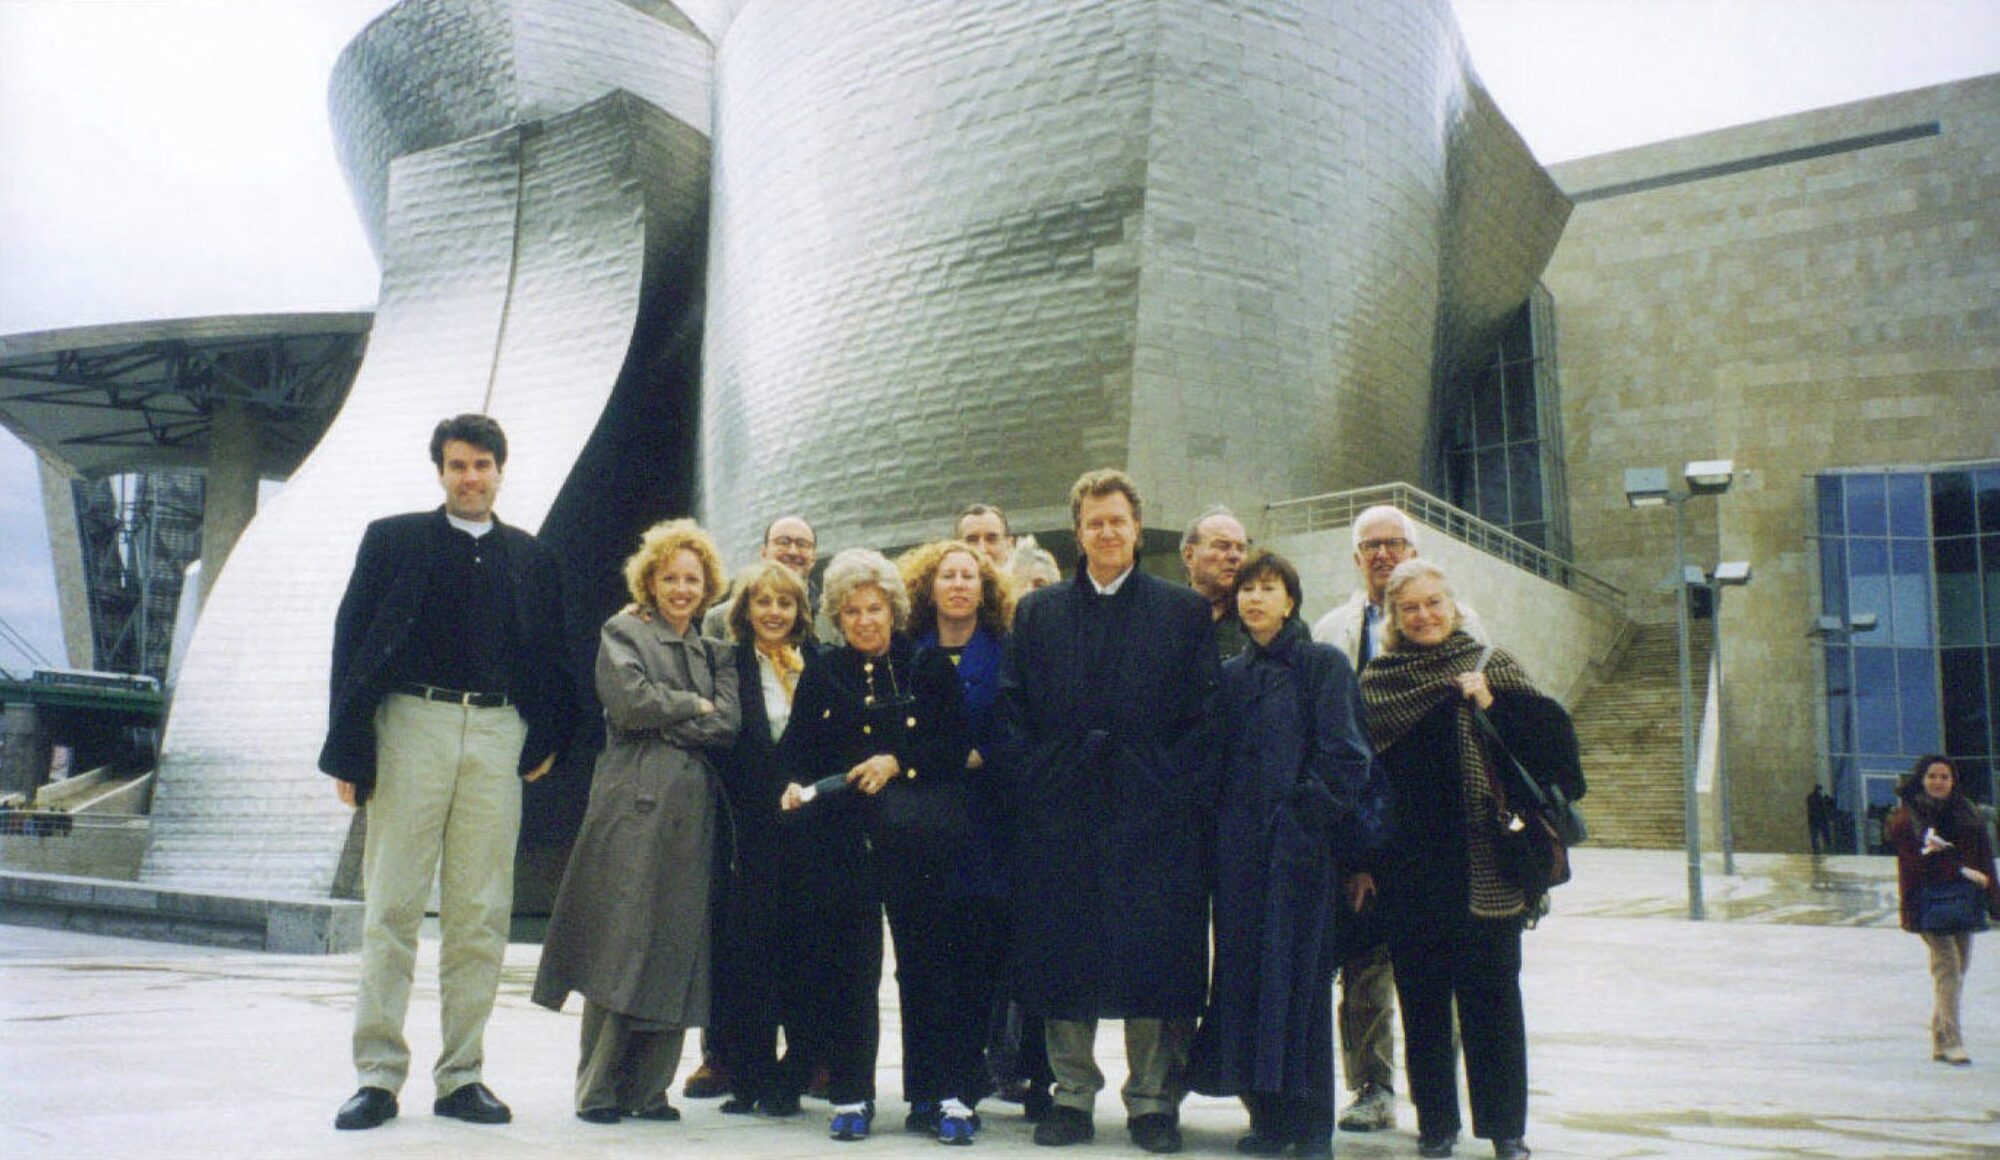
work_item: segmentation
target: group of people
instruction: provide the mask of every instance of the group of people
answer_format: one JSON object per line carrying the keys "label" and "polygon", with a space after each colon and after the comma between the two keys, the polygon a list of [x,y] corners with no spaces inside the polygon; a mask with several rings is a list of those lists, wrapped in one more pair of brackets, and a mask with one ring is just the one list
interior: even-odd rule
{"label": "group of people", "polygon": [[[1189,1090],[1241,1098],[1249,1117],[1244,1154],[1330,1156],[1335,1122],[1333,978],[1345,978],[1340,1022],[1353,1101],[1342,1127],[1393,1126],[1389,992],[1399,995],[1421,1156],[1450,1156],[1461,1130],[1455,1061],[1464,1056],[1475,1132],[1502,1158],[1526,1156],[1527,1069],[1520,938],[1540,899],[1513,883],[1496,855],[1493,819],[1523,809],[1522,768],[1580,797],[1584,788],[1568,718],[1477,625],[1396,508],[1370,508],[1354,520],[1357,595],[1307,631],[1299,572],[1278,554],[1250,550],[1242,524],[1223,508],[1202,513],[1180,539],[1187,587],[1139,568],[1144,508],[1135,482],[1110,468],[1079,477],[1068,499],[1081,559],[1066,581],[1045,551],[1015,542],[997,506],[968,507],[948,537],[890,558],[865,548],[834,555],[814,589],[817,536],[800,516],[772,521],[760,557],[727,586],[717,546],[692,520],[649,529],[624,569],[630,602],[602,626],[594,676],[606,738],[549,926],[533,998],[551,1009],[583,996],[575,1111],[586,1122],[680,1118],[667,1094],[692,1027],[729,1077],[724,1112],[791,1116],[818,1071],[837,1141],[873,1131],[883,919],[894,942],[907,1129],[966,1146],[997,1083],[1019,1082],[1038,1145],[1073,1146],[1095,1138],[1097,1021],[1123,1021],[1128,1135],[1150,1153],[1180,1150],[1179,1106]],[[511,1114],[480,1078],[480,1044],[505,939],[519,793],[580,730],[558,645],[560,576],[545,547],[492,517],[507,444],[489,417],[441,422],[431,444],[445,507],[371,524],[336,625],[332,725],[321,763],[350,804],[367,803],[367,916],[354,1051],[361,1084],[335,1126],[368,1129],[395,1115],[410,1056],[401,1030],[428,874],[440,865],[445,1048],[436,1068],[436,1114],[495,1124]]]}

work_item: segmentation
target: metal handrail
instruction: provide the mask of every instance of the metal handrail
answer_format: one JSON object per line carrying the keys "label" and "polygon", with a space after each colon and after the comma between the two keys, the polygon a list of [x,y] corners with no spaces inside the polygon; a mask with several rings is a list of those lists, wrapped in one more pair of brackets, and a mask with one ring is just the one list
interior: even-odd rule
{"label": "metal handrail", "polygon": [[70,813],[58,810],[20,809],[0,810],[0,837],[19,836],[47,838],[66,836],[77,831],[126,829],[143,824],[150,825],[150,816],[142,814],[95,812]]}
{"label": "metal handrail", "polygon": [[1351,525],[1360,512],[1377,504],[1396,507],[1422,523],[1483,552],[1622,612],[1627,604],[1623,590],[1561,558],[1410,484],[1394,483],[1274,502],[1265,504],[1263,535],[1267,537],[1304,533]]}

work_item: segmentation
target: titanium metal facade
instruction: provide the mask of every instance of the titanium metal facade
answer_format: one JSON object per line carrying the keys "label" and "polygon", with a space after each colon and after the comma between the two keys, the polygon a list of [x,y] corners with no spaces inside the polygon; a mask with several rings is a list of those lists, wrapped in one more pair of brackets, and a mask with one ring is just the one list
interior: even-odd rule
{"label": "titanium metal facade", "polygon": [[406,0],[363,31],[337,64],[330,97],[343,161],[384,270],[368,360],[325,440],[238,543],[192,642],[168,732],[146,878],[309,894],[332,887],[350,816],[313,765],[323,726],[332,617],[367,520],[439,502],[423,446],[439,415],[484,409],[505,423],[513,443],[498,515],[541,534],[578,567],[579,651],[618,596],[614,565],[650,518],[699,509],[727,548],[747,554],[772,511],[808,511],[828,548],[926,537],[967,500],[995,500],[1034,522],[1064,523],[1067,482],[1086,467],[1125,465],[1147,488],[1149,522],[1164,529],[1218,499],[1238,506],[1421,473],[1438,385],[1480,358],[1533,285],[1570,208],[1472,78],[1446,0],[965,0]]}
{"label": "titanium metal facade", "polygon": [[1476,85],[1444,0],[1408,4],[1187,0],[985,0],[977,5],[859,0],[833,5],[750,3],[719,46],[714,217],[703,409],[704,510],[727,546],[748,551],[773,511],[810,511],[828,544],[900,542],[930,534],[968,500],[996,500],[1036,523],[1065,523],[1064,488],[1080,471],[1112,462],[1133,471],[1148,491],[1150,524],[1169,528],[1218,499],[1249,511],[1265,501],[1422,474],[1434,385],[1489,345],[1495,325],[1523,301],[1557,237],[1569,206]]}

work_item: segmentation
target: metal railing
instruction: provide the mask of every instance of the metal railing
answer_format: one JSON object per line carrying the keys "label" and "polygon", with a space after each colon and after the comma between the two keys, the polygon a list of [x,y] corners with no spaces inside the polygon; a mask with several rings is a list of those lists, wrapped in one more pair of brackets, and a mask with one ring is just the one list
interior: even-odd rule
{"label": "metal railing", "polygon": [[150,826],[148,815],[92,812],[71,813],[57,810],[0,809],[0,837],[17,836],[48,838],[65,837],[77,832],[116,830]]}
{"label": "metal railing", "polygon": [[1351,525],[1359,512],[1376,505],[1395,506],[1423,524],[1494,557],[1622,612],[1627,604],[1624,591],[1565,560],[1410,484],[1399,482],[1265,504],[1262,536],[1269,537],[1304,533]]}

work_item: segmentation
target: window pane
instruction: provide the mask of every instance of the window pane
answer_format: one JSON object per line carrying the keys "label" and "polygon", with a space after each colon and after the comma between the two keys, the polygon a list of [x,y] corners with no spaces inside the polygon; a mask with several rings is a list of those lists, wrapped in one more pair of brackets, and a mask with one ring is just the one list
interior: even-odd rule
{"label": "window pane", "polygon": [[1900,537],[1928,537],[1930,533],[1927,518],[1927,501],[1924,476],[1920,474],[1900,473],[1887,476],[1887,496],[1891,522],[1891,534]]}
{"label": "window pane", "polygon": [[1976,648],[1942,649],[1940,656],[1944,727],[1944,751],[1951,754],[1990,754],[1988,731],[1989,710],[1982,651]]}
{"label": "window pane", "polygon": [[1856,696],[1857,751],[1866,754],[1899,754],[1900,736],[1897,723],[1896,669],[1894,651],[1886,648],[1855,648],[1854,653],[1854,677]]}
{"label": "window pane", "polygon": [[1504,371],[1505,387],[1507,439],[1515,442],[1538,439],[1539,433],[1535,403],[1535,383],[1532,363],[1524,361],[1508,365]]}
{"label": "window pane", "polygon": [[1845,478],[1847,530],[1849,535],[1886,536],[1887,530],[1884,477],[1878,475],[1850,475]]}
{"label": "window pane", "polygon": [[1843,511],[1842,477],[1835,475],[1822,475],[1817,478],[1818,524],[1819,533],[1824,536],[1844,534],[1845,526]]}
{"label": "window pane", "polygon": [[1479,451],[1477,458],[1478,482],[1476,513],[1487,521],[1504,526],[1512,520],[1507,495],[1507,474],[1506,451],[1504,447],[1494,447]]}
{"label": "window pane", "polygon": [[1849,541],[1849,614],[1856,617],[1872,612],[1878,617],[1875,639],[1888,641],[1891,630],[1888,573],[1887,541],[1855,539]]}
{"label": "window pane", "polygon": [[1891,540],[1892,568],[1893,643],[1901,645],[1926,645],[1932,643],[1930,610],[1931,596],[1928,546],[1921,540]]}
{"label": "window pane", "polygon": [[2000,724],[2000,647],[1987,648],[1987,673],[1988,719],[1991,723]]}
{"label": "window pane", "polygon": [[1507,451],[1511,482],[1512,517],[1515,522],[1525,523],[1541,520],[1542,514],[1540,443],[1513,444]]}
{"label": "window pane", "polygon": [[1473,394],[1476,438],[1481,446],[1504,442],[1504,432],[1498,373],[1490,370],[1481,379]]}
{"label": "window pane", "polygon": [[1848,608],[1845,561],[1845,540],[1840,538],[1824,538],[1820,543],[1821,575],[1821,613],[1845,620]]}
{"label": "window pane", "polygon": [[1988,643],[2000,643],[2000,535],[1986,535],[1981,537],[1982,570],[1982,585],[1985,605],[1986,639]]}
{"label": "window pane", "polygon": [[[1509,530],[1514,534],[1529,543],[1547,550],[1548,546],[1547,538],[1548,528],[1547,523],[1535,522],[1537,523],[1515,524]],[[1550,569],[1544,568],[1537,570],[1546,574]]]}
{"label": "window pane", "polygon": [[1981,802],[1991,804],[1993,800],[1994,782],[1991,762],[1977,759],[1960,758],[1955,761],[1960,777],[1960,785],[1967,796]]}
{"label": "window pane", "polygon": [[1974,477],[1975,504],[1980,530],[1984,532],[2000,532],[2000,469],[1988,469],[1977,472]]}
{"label": "window pane", "polygon": [[1933,653],[1930,649],[1896,649],[1901,715],[1901,752],[1913,754],[1936,751],[1940,746],[1940,730]]}
{"label": "window pane", "polygon": [[1974,645],[1983,643],[1983,622],[1975,538],[1965,538],[1936,540],[1933,550],[1937,596],[1937,623],[1940,643],[1946,645]]}
{"label": "window pane", "polygon": [[1854,751],[1853,717],[1854,713],[1853,690],[1851,674],[1851,651],[1848,647],[1829,645],[1825,650],[1828,747],[1829,754],[1850,753]]}
{"label": "window pane", "polygon": [[1942,472],[1931,477],[1933,534],[1940,537],[1971,534],[1976,530],[1972,502],[1972,483],[1970,474],[1965,472]]}

